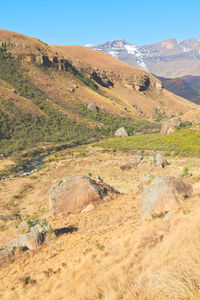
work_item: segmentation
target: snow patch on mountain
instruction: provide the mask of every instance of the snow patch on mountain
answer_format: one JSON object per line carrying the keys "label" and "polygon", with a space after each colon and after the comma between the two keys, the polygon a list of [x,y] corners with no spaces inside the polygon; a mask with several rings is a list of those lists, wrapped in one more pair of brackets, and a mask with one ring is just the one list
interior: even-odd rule
{"label": "snow patch on mountain", "polygon": [[183,46],[185,45],[183,43],[185,42],[182,41],[177,41],[179,48],[184,52],[188,52],[192,50]]}
{"label": "snow patch on mountain", "polygon": [[132,46],[134,45],[126,44],[128,45],[124,45],[124,46],[128,53],[134,55],[138,64],[144,69],[147,71],[148,71],[147,65],[144,63],[143,58],[143,54],[138,50],[137,46]]}
{"label": "snow patch on mountain", "polygon": [[108,52],[110,55],[116,58],[118,58],[118,52],[113,50],[112,50]]}

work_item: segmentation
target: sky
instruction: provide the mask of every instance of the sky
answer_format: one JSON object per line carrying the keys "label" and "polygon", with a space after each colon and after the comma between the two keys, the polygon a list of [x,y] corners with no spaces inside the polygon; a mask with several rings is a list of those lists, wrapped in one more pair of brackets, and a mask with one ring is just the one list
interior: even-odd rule
{"label": "sky", "polygon": [[17,32],[33,37],[35,37],[49,44],[68,45],[75,45],[96,44],[111,40],[120,39],[125,39],[135,45],[143,45],[158,42],[170,38],[174,38],[181,40],[191,38],[200,38],[200,0],[170,0],[166,1],[148,0],[114,0],[81,0],[59,0],[55,1],[51,0],[0,0],[0,28]]}

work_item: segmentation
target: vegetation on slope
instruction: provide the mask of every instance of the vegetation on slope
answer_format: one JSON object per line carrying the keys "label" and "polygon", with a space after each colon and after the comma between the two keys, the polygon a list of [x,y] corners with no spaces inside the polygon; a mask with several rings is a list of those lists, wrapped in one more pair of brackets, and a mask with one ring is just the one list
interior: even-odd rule
{"label": "vegetation on slope", "polygon": [[169,135],[162,135],[158,133],[156,134],[148,134],[136,136],[132,136],[124,138],[108,139],[94,144],[104,148],[113,149],[118,149],[126,151],[132,151],[137,150],[143,151],[147,150],[158,151],[164,151],[166,155],[191,156],[200,156],[200,144],[199,140],[200,138],[200,134],[199,130],[195,130],[190,127],[186,127],[179,130],[176,130],[173,134]]}
{"label": "vegetation on slope", "polygon": [[[115,130],[122,126],[127,127],[128,132],[132,134],[133,131],[140,131],[145,129],[149,126],[150,129],[156,126],[146,121],[129,120],[121,117],[115,117],[110,114],[102,112],[97,114],[87,111],[87,106],[81,105],[75,108],[78,114],[86,119],[85,125],[78,123],[73,120],[68,118],[63,114],[55,110],[51,104],[55,100],[47,98],[44,92],[31,82],[26,73],[21,66],[4,48],[0,48],[0,78],[9,83],[14,89],[16,93],[31,100],[40,110],[42,114],[38,116],[33,115],[17,108],[11,98],[9,101],[1,101],[0,122],[0,146],[1,152],[5,155],[9,155],[15,151],[22,150],[33,147],[40,143],[70,143],[73,145],[82,144],[105,137],[113,136]],[[91,88],[96,89],[95,85],[92,84],[90,79],[84,78],[82,74],[73,67],[69,71],[75,75]],[[96,127],[91,129],[88,125],[89,120],[96,121]]]}

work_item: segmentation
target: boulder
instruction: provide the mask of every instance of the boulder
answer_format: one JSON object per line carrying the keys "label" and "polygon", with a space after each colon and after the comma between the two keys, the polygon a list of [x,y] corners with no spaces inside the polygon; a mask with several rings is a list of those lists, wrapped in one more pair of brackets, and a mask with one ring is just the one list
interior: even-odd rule
{"label": "boulder", "polygon": [[115,136],[118,137],[127,137],[128,135],[128,134],[124,127],[122,127],[118,129],[115,131]]}
{"label": "boulder", "polygon": [[162,176],[154,179],[144,190],[140,203],[140,208],[141,212],[147,216],[148,218],[152,218],[152,216],[157,216],[165,214],[165,213],[178,210],[182,202],[187,198],[191,196],[193,192],[193,188],[191,183],[182,179],[170,176]]}
{"label": "boulder", "polygon": [[87,109],[92,112],[98,112],[99,110],[98,105],[97,107],[94,103],[90,103],[89,105],[88,103]]}
{"label": "boulder", "polygon": [[166,160],[162,154],[158,153],[157,152],[156,159],[156,165],[162,168],[163,168],[168,165],[169,165],[168,161]]}
{"label": "boulder", "polygon": [[18,231],[22,234],[27,233],[30,229],[28,223],[26,221],[22,221],[18,226]]}
{"label": "boulder", "polygon": [[181,125],[181,121],[177,119],[171,119],[171,120],[164,122],[162,125],[160,133],[163,134],[169,134],[173,133],[176,129],[177,127],[178,129]]}
{"label": "boulder", "polygon": [[86,205],[90,203],[99,201],[106,195],[110,192],[119,193],[118,191],[113,188],[102,181],[97,183],[96,181],[88,177],[76,175],[68,179],[65,179],[60,183],[54,187],[50,192],[50,206],[52,214],[60,216],[70,214],[68,213],[74,212],[82,208]]}
{"label": "boulder", "polygon": [[35,249],[41,244],[42,244],[44,238],[42,234],[37,232],[38,233],[33,233],[21,234],[16,238],[12,239],[11,244],[11,249],[14,249],[20,247],[27,248],[31,250]]}
{"label": "boulder", "polygon": [[141,156],[135,156],[137,157],[132,157],[127,159],[120,165],[120,169],[123,171],[125,171],[129,170],[133,168],[135,168],[140,164],[143,159],[143,157]]}

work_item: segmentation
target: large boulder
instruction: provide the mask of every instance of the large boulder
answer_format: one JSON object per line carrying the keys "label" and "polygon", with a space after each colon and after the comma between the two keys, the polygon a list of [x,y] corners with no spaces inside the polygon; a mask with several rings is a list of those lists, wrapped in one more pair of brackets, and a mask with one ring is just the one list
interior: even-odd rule
{"label": "large boulder", "polygon": [[160,133],[163,134],[169,134],[173,133],[176,129],[177,127],[178,129],[181,125],[181,121],[177,119],[171,119],[171,120],[164,122],[162,125]]}
{"label": "large boulder", "polygon": [[50,192],[50,206],[52,214],[60,216],[65,215],[80,209],[90,203],[99,201],[106,195],[110,192],[119,193],[118,191],[113,188],[102,181],[97,183],[96,181],[88,177],[76,175],[68,179],[65,179],[60,183],[53,188]]}
{"label": "large boulder", "polygon": [[123,171],[129,170],[133,168],[135,168],[140,164],[143,159],[143,157],[141,156],[136,156],[134,157],[130,157],[125,160],[120,166],[120,169]]}
{"label": "large boulder", "polygon": [[159,216],[171,211],[177,211],[184,199],[189,197],[192,195],[193,189],[192,184],[182,179],[169,176],[162,176],[154,179],[144,190],[140,203],[140,208],[141,212],[147,216],[148,218],[152,218],[152,216]]}
{"label": "large boulder", "polygon": [[115,131],[115,136],[118,137],[127,137],[128,135],[128,134],[125,128],[123,127],[119,128]]}
{"label": "large boulder", "polygon": [[169,165],[168,161],[166,160],[162,154],[158,153],[157,152],[156,159],[156,165],[162,168],[163,168],[168,165]]}

